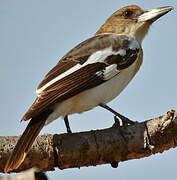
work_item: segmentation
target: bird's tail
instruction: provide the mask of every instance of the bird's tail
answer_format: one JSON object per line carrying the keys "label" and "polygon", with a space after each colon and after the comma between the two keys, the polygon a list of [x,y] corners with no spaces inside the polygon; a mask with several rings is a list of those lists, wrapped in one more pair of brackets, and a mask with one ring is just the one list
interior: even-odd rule
{"label": "bird's tail", "polygon": [[46,111],[31,119],[28,125],[18,141],[9,158],[5,166],[4,171],[5,172],[9,172],[13,170],[18,168],[24,160],[31,147],[33,144],[33,143],[40,132],[41,130],[44,126],[47,118],[51,112]]}

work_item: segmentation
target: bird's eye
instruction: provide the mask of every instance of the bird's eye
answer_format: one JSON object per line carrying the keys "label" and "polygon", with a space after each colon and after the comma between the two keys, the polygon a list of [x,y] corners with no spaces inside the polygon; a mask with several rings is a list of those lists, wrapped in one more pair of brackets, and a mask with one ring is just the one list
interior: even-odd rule
{"label": "bird's eye", "polygon": [[126,10],[123,15],[125,16],[123,17],[130,17],[133,13],[134,12],[130,10]]}

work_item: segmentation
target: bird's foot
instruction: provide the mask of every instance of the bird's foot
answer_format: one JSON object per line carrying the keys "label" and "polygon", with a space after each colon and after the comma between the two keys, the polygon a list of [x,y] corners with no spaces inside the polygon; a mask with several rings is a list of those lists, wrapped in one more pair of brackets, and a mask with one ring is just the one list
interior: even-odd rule
{"label": "bird's foot", "polygon": [[136,123],[137,122],[133,121],[126,117],[120,114],[119,115],[118,117],[121,119],[122,123],[122,126],[126,126],[131,125]]}
{"label": "bird's foot", "polygon": [[112,127],[115,128],[120,127],[120,122],[117,116],[114,116],[114,123]]}
{"label": "bird's foot", "polygon": [[117,126],[119,123],[119,127],[120,125],[119,119],[123,120],[122,121],[122,125],[125,126],[137,123],[133,121],[128,118],[117,112],[113,109],[105,104],[100,104],[100,106],[106,109],[111,112],[115,115],[114,118],[115,123],[113,124],[116,124],[112,126]]}

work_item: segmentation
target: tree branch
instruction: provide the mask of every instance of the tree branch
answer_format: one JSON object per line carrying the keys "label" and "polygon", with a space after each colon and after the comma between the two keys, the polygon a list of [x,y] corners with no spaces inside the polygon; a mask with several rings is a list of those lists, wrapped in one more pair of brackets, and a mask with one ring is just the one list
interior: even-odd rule
{"label": "tree branch", "polygon": [[[78,167],[85,166],[94,166],[102,164],[111,163],[115,168],[117,162],[140,158],[149,156],[156,153],[164,151],[177,146],[177,111],[171,110],[164,115],[153,119],[132,125],[121,127],[117,124],[110,128],[101,130],[93,130],[88,132],[84,132],[69,134],[59,134],[52,135],[48,134],[40,136],[37,138],[31,150],[27,156],[23,163],[15,172],[17,172],[28,169],[35,166],[45,171],[54,170],[54,167],[58,167],[61,169]],[[3,172],[4,167],[7,160],[12,150],[18,139],[18,137],[12,136],[0,136],[0,172]]]}

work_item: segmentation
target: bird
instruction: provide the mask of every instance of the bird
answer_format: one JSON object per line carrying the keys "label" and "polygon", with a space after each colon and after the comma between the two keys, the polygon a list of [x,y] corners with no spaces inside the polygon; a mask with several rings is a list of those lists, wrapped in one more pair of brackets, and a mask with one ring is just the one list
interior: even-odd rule
{"label": "bird", "polygon": [[173,9],[173,7],[169,6],[145,10],[136,5],[129,5],[118,10],[112,14],[92,37],[82,42],[72,49],[65,55],[60,60],[53,69],[50,70],[36,89],[37,97],[32,105],[22,118],[25,121],[30,120],[25,130],[19,139],[8,160],[4,168],[4,172],[10,172],[19,167],[24,160],[39,133],[43,127],[60,117],[64,119],[66,127],[68,133],[71,133],[68,116],[72,114],[79,113],[93,109],[95,107],[100,106],[110,111],[122,120],[123,123],[131,124],[133,121],[120,114],[106,104],[117,97],[132,79],[138,71],[142,63],[143,55],[142,42],[150,27],[155,21]]}

